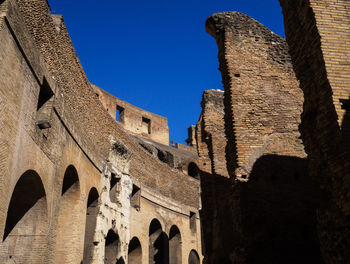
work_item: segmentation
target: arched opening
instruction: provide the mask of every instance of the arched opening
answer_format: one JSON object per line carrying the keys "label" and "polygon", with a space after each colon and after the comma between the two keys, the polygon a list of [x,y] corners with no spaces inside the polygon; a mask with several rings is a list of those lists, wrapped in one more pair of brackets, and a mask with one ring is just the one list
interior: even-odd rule
{"label": "arched opening", "polygon": [[59,203],[58,229],[56,240],[55,263],[80,263],[81,259],[80,249],[82,246],[81,233],[85,231],[80,224],[83,220],[84,215],[79,212],[85,211],[80,201],[80,190],[78,174],[74,166],[71,165],[67,167],[64,175],[61,194],[62,194]]}
{"label": "arched opening", "polygon": [[117,264],[125,264],[125,262],[122,256],[116,263]]}
{"label": "arched opening", "polygon": [[99,195],[96,188],[92,188],[89,193],[87,204],[86,219],[85,229],[84,248],[84,255],[83,260],[84,264],[86,264],[91,263],[93,255],[94,241],[94,236],[96,225],[97,216],[99,211],[98,202]]}
{"label": "arched opening", "polygon": [[47,240],[48,227],[47,204],[45,191],[40,177],[34,170],[28,170],[21,176],[16,185],[12,194],[8,209],[0,255],[0,263],[6,263],[9,261],[15,263],[45,263],[46,248]]}
{"label": "arched opening", "polygon": [[111,229],[110,229],[107,234],[106,238],[105,239],[105,264],[115,264],[117,261],[118,250],[119,244],[119,236]]}
{"label": "arched opening", "polygon": [[137,237],[133,237],[130,241],[129,243],[128,254],[128,263],[131,264],[138,264],[142,263],[142,250],[140,242],[138,238]]}
{"label": "arched opening", "polygon": [[191,250],[190,255],[189,253],[188,263],[191,264],[200,264],[200,259],[198,254],[195,250]]}
{"label": "arched opening", "polygon": [[199,178],[199,169],[197,165],[193,162],[190,162],[188,166],[188,175],[197,179]]}
{"label": "arched opening", "polygon": [[149,232],[149,263],[152,264],[169,264],[169,241],[168,237],[162,230],[161,224],[160,223],[157,219],[153,219],[150,225]]}
{"label": "arched opening", "polygon": [[169,237],[169,263],[172,264],[181,264],[182,262],[182,251],[181,244],[182,244],[180,231],[179,230],[177,226],[173,225],[170,230]]}

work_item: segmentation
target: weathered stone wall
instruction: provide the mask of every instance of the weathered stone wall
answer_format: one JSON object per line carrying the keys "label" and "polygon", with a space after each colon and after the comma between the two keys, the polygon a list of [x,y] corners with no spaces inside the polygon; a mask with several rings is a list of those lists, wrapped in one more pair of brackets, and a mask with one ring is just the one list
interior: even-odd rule
{"label": "weathered stone wall", "polygon": [[[149,234],[150,224],[153,219],[157,219],[161,224],[162,230],[168,237],[171,243],[172,238],[171,229],[175,226],[180,231],[180,240],[181,254],[179,254],[177,262],[170,260],[170,263],[188,263],[189,254],[191,250],[196,250],[201,257],[201,229],[198,208],[192,207],[185,207],[174,200],[166,199],[168,198],[153,192],[151,189],[145,188],[141,191],[140,208],[132,208],[131,213],[131,229],[130,238],[135,237],[139,238],[142,250],[142,263],[149,263]],[[195,221],[195,229],[191,229],[190,221],[192,213],[194,213]],[[169,255],[172,256],[171,247],[170,249]]]}
{"label": "weathered stone wall", "polygon": [[[148,140],[138,137],[133,137],[134,140],[139,143],[146,152],[151,155],[157,158],[161,162],[165,163],[170,167],[182,172],[188,175],[188,167],[191,162],[197,165],[198,161],[198,156],[194,149],[192,151],[192,147],[183,145],[183,147],[177,147],[180,145],[176,144],[176,147],[172,147]],[[194,176],[193,174],[189,176]]]}
{"label": "weathered stone wall", "polygon": [[349,43],[350,35],[349,25],[350,21],[350,2],[345,0],[311,1],[305,0],[297,1],[280,1],[283,10],[286,34],[293,62],[294,69],[300,82],[300,86],[304,93],[304,106],[300,129],[303,142],[310,161],[309,166],[309,174],[319,185],[322,191],[322,198],[320,207],[318,211],[318,234],[324,259],[328,263],[348,263],[350,258],[349,226],[350,204],[350,186],[349,125],[350,69],[349,65],[350,47]]}
{"label": "weathered stone wall", "polygon": [[[102,164],[104,157],[108,157],[110,148],[109,135],[113,135],[123,142],[132,153],[133,157],[130,167],[130,174],[139,179],[145,184],[152,188],[157,190],[166,196],[170,196],[183,201],[184,203],[196,205],[198,200],[190,194],[195,192],[199,184],[196,187],[191,184],[184,184],[188,179],[188,177],[169,168],[161,163],[154,162],[154,158],[150,155],[145,155],[141,147],[136,143],[117,125],[115,121],[110,115],[106,115],[106,111],[96,96],[80,64],[64,24],[62,16],[60,19],[52,19],[46,1],[40,0],[33,0],[31,1],[18,1],[20,9],[22,13],[29,31],[33,34],[36,44],[44,58],[45,63],[58,86],[57,91],[57,96],[55,104],[55,109],[61,117],[65,120],[66,112],[71,112],[66,124],[68,128],[91,159],[96,160],[96,164]],[[179,183],[176,188],[170,191],[166,186],[166,182],[172,181],[169,179],[179,179]],[[75,128],[71,129],[72,124],[75,124]],[[102,169],[101,165],[98,165]]]}
{"label": "weathered stone wall", "polygon": [[[207,145],[206,150],[202,149],[197,150],[200,152],[204,151],[210,156],[206,156],[204,152],[200,157],[199,163],[201,167],[206,168],[208,164],[210,166],[210,170],[206,170],[207,172],[221,176],[228,177],[225,155],[226,141],[224,118],[224,92],[219,90],[206,90],[203,94],[201,105],[202,107],[202,112],[199,120],[200,120],[196,127],[197,140],[203,142]],[[208,159],[210,162],[206,164]]]}
{"label": "weathered stone wall", "polygon": [[219,90],[206,90],[203,94],[201,105],[202,111],[198,122],[196,126],[196,144],[199,157],[198,165],[199,164],[201,183],[202,199],[201,222],[203,227],[203,238],[205,242],[205,255],[208,257],[215,255],[216,259],[211,261],[223,263],[225,254],[232,250],[232,243],[222,243],[222,241],[229,241],[234,235],[231,228],[233,220],[231,205],[232,201],[228,195],[233,192],[231,182],[227,170],[225,154],[225,150],[227,142],[225,133],[224,114],[224,92]]}
{"label": "weathered stone wall", "polygon": [[[206,29],[217,41],[219,51],[218,54],[224,87],[225,129],[227,140],[226,151],[227,169],[231,179],[231,192],[226,194],[226,202],[230,205],[225,216],[222,212],[213,216],[212,222],[202,224],[212,224],[228,215],[231,216],[229,230],[219,229],[214,233],[214,240],[220,232],[218,243],[230,246],[205,245],[206,263],[247,263],[277,263],[322,262],[316,232],[316,209],[319,198],[318,193],[307,174],[306,168],[307,162],[306,157],[298,129],[303,100],[302,95],[293,71],[287,45],[284,39],[278,36],[261,24],[248,16],[234,12],[225,12],[212,15],[206,22]],[[220,194],[216,194],[212,200],[221,199]],[[221,235],[226,232],[232,235],[228,238]],[[203,226],[210,229],[211,225]],[[201,193],[204,198],[207,193]]]}
{"label": "weathered stone wall", "polygon": [[[109,231],[113,230],[118,239],[113,245],[116,259],[122,259],[127,263],[128,248],[130,231],[130,194],[134,191],[133,182],[140,188],[146,187],[168,199],[176,201],[187,212],[199,208],[199,181],[192,178],[167,166],[147,152],[116,124],[96,96],[82,69],[73,47],[61,16],[51,14],[46,0],[19,1],[7,0],[0,3],[0,77],[0,127],[0,200],[0,234],[2,241],[0,248],[0,263],[81,263],[99,263],[103,262],[106,255],[105,246]],[[44,124],[50,124],[51,128],[41,129],[35,123],[40,120],[45,120]],[[169,219],[178,212],[169,210]],[[85,226],[91,227],[93,230],[86,230]]]}
{"label": "weathered stone wall", "polygon": [[[118,124],[125,129],[128,133],[148,139],[165,145],[169,145],[169,135],[168,122],[167,118],[160,116],[132,105],[110,94],[98,87],[92,84],[93,89],[101,102],[108,112],[114,119],[118,119]],[[144,117],[149,123],[144,122]],[[119,117],[116,116],[118,110]]]}
{"label": "weathered stone wall", "polygon": [[258,157],[267,153],[274,153],[282,155],[305,157],[302,143],[299,137],[298,127],[303,101],[302,92],[298,87],[298,83],[293,72],[287,46],[284,40],[256,21],[243,14],[227,12],[213,15],[207,20],[206,27],[208,32],[218,41],[220,68],[222,73],[225,90],[225,117],[227,134],[234,138],[228,138],[230,153],[235,154],[237,168],[230,168],[230,173],[235,173],[235,177],[246,179]]}

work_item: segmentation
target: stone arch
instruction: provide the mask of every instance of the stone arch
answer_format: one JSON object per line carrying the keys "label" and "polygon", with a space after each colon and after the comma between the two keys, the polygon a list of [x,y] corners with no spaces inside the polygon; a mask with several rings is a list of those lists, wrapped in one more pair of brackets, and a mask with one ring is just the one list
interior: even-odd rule
{"label": "stone arch", "polygon": [[0,263],[45,263],[47,239],[48,227],[48,218],[46,194],[41,178],[34,170],[27,170],[18,180],[12,194],[7,213],[5,227],[2,244],[0,248]]}
{"label": "stone arch", "polygon": [[120,259],[119,257],[119,260],[115,263],[118,264],[125,264],[125,262],[122,256]]}
{"label": "stone arch", "polygon": [[181,264],[182,262],[182,250],[181,246],[182,242],[181,239],[181,235],[180,231],[176,225],[173,225],[170,230],[169,235],[169,263],[172,264]]}
{"label": "stone arch", "polygon": [[59,203],[59,210],[56,242],[55,259],[54,263],[79,263],[81,260],[81,252],[80,248],[81,242],[81,235],[82,231],[79,224],[83,221],[83,215],[79,213],[84,210],[82,209],[80,197],[80,188],[79,177],[76,169],[73,165],[69,165],[65,172],[62,185],[61,196]]}
{"label": "stone arch", "polygon": [[199,179],[199,169],[196,163],[194,162],[190,162],[188,165],[188,170],[187,168],[188,174],[188,175],[194,178]]}
{"label": "stone arch", "polygon": [[157,219],[153,219],[150,225],[149,232],[149,263],[152,264],[169,264],[169,240],[167,235],[162,231],[162,227],[160,223]]}
{"label": "stone arch", "polygon": [[97,217],[99,210],[98,202],[99,196],[97,189],[94,187],[90,189],[90,190],[87,202],[86,219],[85,227],[84,248],[84,253],[83,262],[87,264],[87,263],[91,263],[93,255],[94,241],[94,237]]}
{"label": "stone arch", "polygon": [[107,264],[115,264],[117,261],[118,252],[119,248],[119,244],[120,242],[118,234],[117,235],[113,229],[110,229],[108,232],[106,237],[105,238],[105,250],[104,263]]}
{"label": "stone arch", "polygon": [[200,264],[200,259],[198,254],[195,250],[191,250],[189,256],[188,260],[188,264]]}
{"label": "stone arch", "polygon": [[133,237],[130,241],[129,243],[128,254],[128,263],[131,264],[137,264],[142,263],[142,249],[141,244],[138,238],[137,237]]}

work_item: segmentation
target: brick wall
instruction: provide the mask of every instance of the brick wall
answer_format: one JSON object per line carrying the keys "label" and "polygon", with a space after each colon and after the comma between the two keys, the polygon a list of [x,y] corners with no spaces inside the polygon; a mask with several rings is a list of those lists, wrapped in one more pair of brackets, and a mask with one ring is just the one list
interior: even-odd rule
{"label": "brick wall", "polygon": [[[287,45],[284,39],[275,34],[258,22],[246,15],[235,12],[225,12],[212,15],[206,22],[206,31],[215,38],[218,46],[218,57],[224,86],[225,130],[227,139],[226,154],[228,173],[231,179],[231,190],[226,188],[225,203],[229,204],[226,211],[215,211],[211,221],[202,223],[210,230],[219,219],[228,218],[230,229],[223,225],[215,230],[212,236],[217,245],[210,241],[205,246],[207,263],[248,263],[294,263],[309,262],[318,263],[322,261],[317,238],[315,218],[319,197],[318,191],[308,176],[306,168],[308,163],[298,129],[303,101],[302,93],[293,71]],[[221,193],[215,193],[212,198],[214,203],[221,204]],[[219,179],[214,179],[213,184],[219,183]],[[222,234],[230,234],[227,238]]]}
{"label": "brick wall", "polygon": [[202,111],[196,126],[196,135],[197,149],[199,156],[199,165],[201,182],[202,200],[201,222],[204,228],[202,232],[205,243],[204,253],[207,261],[213,256],[217,259],[210,259],[211,263],[224,261],[225,253],[232,251],[232,243],[222,243],[222,241],[228,241],[234,234],[231,227],[233,220],[230,195],[232,192],[232,186],[228,174],[226,165],[225,150],[227,141],[226,140],[224,120],[224,95],[223,91],[217,90],[206,90],[203,94],[201,105]]}
{"label": "brick wall", "polygon": [[[101,102],[108,112],[113,118],[118,120],[118,124],[125,129],[128,133],[148,139],[152,140],[165,145],[169,145],[169,134],[168,121],[166,117],[163,117],[145,110],[141,109],[122,100],[110,94],[98,87],[92,84],[92,86],[98,97]],[[120,116],[118,117],[116,116],[117,112],[117,108]],[[149,121],[148,123],[144,122],[144,118]]]}
{"label": "brick wall", "polygon": [[283,10],[287,40],[290,47],[290,52],[293,59],[293,65],[305,99],[300,130],[307,154],[310,160],[309,169],[309,174],[319,185],[322,190],[322,200],[318,213],[318,233],[324,258],[327,263],[345,263],[350,260],[349,231],[348,227],[350,210],[350,195],[349,191],[350,181],[349,133],[348,108],[347,103],[349,99],[350,77],[349,57],[350,51],[349,41],[350,37],[349,25],[350,21],[349,11],[350,7],[350,2],[341,0],[317,1],[280,1]]}
{"label": "brick wall", "polygon": [[37,46],[45,59],[45,64],[52,75],[58,86],[55,108],[59,114],[66,122],[67,127],[73,134],[85,151],[97,164],[102,164],[102,160],[108,157],[110,149],[109,135],[114,135],[126,145],[133,155],[130,167],[131,175],[146,185],[157,190],[164,195],[194,206],[198,206],[198,196],[196,195],[199,183],[181,173],[176,172],[153,157],[132,140],[106,111],[96,95],[82,68],[71,41],[62,17],[51,16],[46,1],[40,0],[17,1],[29,31],[33,34]]}
{"label": "brick wall", "polygon": [[[113,172],[127,181],[120,180],[120,185],[132,187],[130,177],[143,189],[148,188],[159,195],[150,199],[154,205],[160,197],[167,201],[176,201],[184,219],[189,219],[190,211],[198,212],[199,202],[199,182],[171,168],[152,156],[119,127],[97,98],[83,71],[75,52],[61,16],[57,15],[51,16],[46,0],[21,1],[7,0],[0,3],[0,77],[0,126],[0,199],[0,237],[4,240],[0,245],[0,263],[7,263],[79,263],[83,259],[84,239],[84,230],[88,195],[91,188],[95,188],[101,196],[101,221],[96,225],[97,243],[94,247],[94,256],[99,263],[103,259],[105,231],[113,227],[119,234],[123,246],[120,252],[126,257],[129,238],[129,208],[120,203],[130,199],[130,193],[122,190],[124,200],[118,199],[118,205],[109,201],[111,173],[105,174],[107,165],[113,167]],[[69,198],[62,193],[65,171],[68,166],[72,166],[77,170],[79,191],[72,193]],[[39,109],[37,108],[41,89],[47,86],[56,94]],[[17,183],[22,179],[26,179],[29,171],[36,175],[35,180],[24,185],[27,189]],[[39,118],[48,120],[52,128],[40,130],[36,124]],[[6,223],[14,223],[15,227],[4,237]],[[200,233],[197,233],[191,245],[196,245],[200,250]],[[22,210],[26,217],[11,219],[12,215],[18,216]],[[179,212],[165,207],[170,216]],[[130,174],[128,169],[131,155],[133,157]],[[41,185],[40,200],[35,200]],[[31,201],[33,195],[33,206],[27,208]],[[15,192],[19,185],[22,189]]]}
{"label": "brick wall", "polygon": [[[202,147],[204,142],[206,144],[205,149],[199,148],[198,152],[202,153],[199,164],[204,171],[226,177],[228,177],[225,155],[226,141],[224,118],[224,92],[219,90],[206,90],[203,94],[201,105],[203,109],[196,128],[197,135],[201,142]],[[206,161],[210,159],[210,163]]]}

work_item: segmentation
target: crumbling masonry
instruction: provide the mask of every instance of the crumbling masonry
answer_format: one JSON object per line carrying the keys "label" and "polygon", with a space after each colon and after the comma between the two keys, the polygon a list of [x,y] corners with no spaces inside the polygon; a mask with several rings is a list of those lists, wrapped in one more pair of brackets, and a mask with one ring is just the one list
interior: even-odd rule
{"label": "crumbling masonry", "polygon": [[201,114],[197,125],[189,128],[188,145],[177,144],[170,147],[167,119],[134,106],[110,94],[89,82],[76,55],[61,15],[51,15],[47,0],[0,0],[0,238],[0,263],[111,263],[148,264],[305,263],[350,263],[350,128],[349,124],[350,94],[350,2],[346,0],[280,0],[285,21],[286,41],[255,20],[241,13],[228,12],[214,14],[206,21],[206,30],[217,41],[219,63],[225,90],[208,90],[203,93]]}
{"label": "crumbling masonry", "polygon": [[[89,82],[80,64],[61,16],[51,14],[46,0],[0,0],[0,201],[0,263],[77,263],[129,263],[133,264],[148,263],[199,263],[202,258],[199,212],[200,207],[197,156],[195,148],[178,144],[174,147],[168,147],[169,136],[167,119],[138,108],[114,97],[108,101],[108,94]],[[122,110],[123,116],[116,120],[117,110]]]}
{"label": "crumbling masonry", "polygon": [[[217,13],[208,18],[206,25],[207,32],[215,38],[218,46],[218,55],[225,92],[222,101],[225,110],[222,114],[222,105],[216,102],[221,98],[213,91],[206,91],[203,96],[201,117],[196,129],[203,202],[202,219],[205,263],[350,263],[350,257],[350,210],[349,132],[348,119],[350,79],[350,42],[350,5],[349,1],[311,1],[307,0],[281,1],[285,24],[288,47],[286,41],[255,20],[243,14],[232,12]],[[212,137],[214,131],[222,131],[224,125],[227,141],[225,153],[229,179],[218,173],[215,149],[222,148],[223,136]]]}

